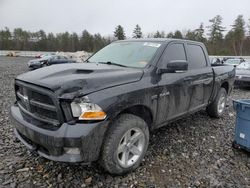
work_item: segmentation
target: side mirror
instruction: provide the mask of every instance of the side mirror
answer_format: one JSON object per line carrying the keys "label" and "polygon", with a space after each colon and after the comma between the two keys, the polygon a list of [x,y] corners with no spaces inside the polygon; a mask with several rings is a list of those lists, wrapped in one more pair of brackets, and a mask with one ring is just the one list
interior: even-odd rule
{"label": "side mirror", "polygon": [[166,68],[159,68],[157,72],[158,73],[173,73],[177,71],[187,71],[188,69],[188,65],[187,61],[181,60],[174,60],[169,62],[168,61]]}

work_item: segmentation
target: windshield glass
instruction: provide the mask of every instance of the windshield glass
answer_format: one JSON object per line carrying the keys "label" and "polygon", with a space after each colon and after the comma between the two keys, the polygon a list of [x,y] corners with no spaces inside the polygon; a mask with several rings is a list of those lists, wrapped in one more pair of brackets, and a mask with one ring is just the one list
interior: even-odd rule
{"label": "windshield glass", "polygon": [[237,70],[238,69],[250,70],[250,62],[245,62],[241,63],[241,64],[237,66]]}
{"label": "windshield glass", "polygon": [[116,42],[118,43],[113,43],[107,46],[99,51],[87,60],[89,61],[89,62],[113,64],[118,64],[123,66],[130,67],[141,68],[146,66],[153,57],[157,50],[161,45],[161,43],[157,42]]}
{"label": "windshield glass", "polygon": [[48,55],[42,57],[38,60],[47,60],[53,57],[54,56]]}
{"label": "windshield glass", "polygon": [[228,59],[224,62],[227,64],[236,65],[240,63],[242,61],[239,59]]}

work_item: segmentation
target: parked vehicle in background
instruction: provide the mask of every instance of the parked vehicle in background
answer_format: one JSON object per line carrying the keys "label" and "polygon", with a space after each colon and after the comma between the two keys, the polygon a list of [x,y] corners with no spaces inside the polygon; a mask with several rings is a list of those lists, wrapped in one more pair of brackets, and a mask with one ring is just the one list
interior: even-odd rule
{"label": "parked vehicle in background", "polygon": [[11,112],[15,135],[30,149],[37,152],[42,156],[51,160],[69,162],[90,162],[99,160],[101,165],[109,172],[113,174],[123,174],[131,171],[138,167],[143,159],[147,150],[151,131],[190,114],[205,108],[210,116],[218,118],[222,116],[225,110],[227,97],[232,90],[235,76],[235,68],[231,66],[211,66],[205,46],[200,42],[172,39],[137,39],[117,41],[103,48],[88,59],[86,63],[67,64],[48,67],[20,75],[16,78],[15,83],[16,102],[11,108]]}
{"label": "parked vehicle in background", "polygon": [[35,69],[51,65],[59,64],[70,63],[75,63],[77,62],[73,60],[68,58],[69,57],[58,55],[45,55],[44,57],[37,59],[30,60],[28,63],[28,67],[31,69]]}
{"label": "parked vehicle in background", "polygon": [[226,65],[238,66],[239,64],[245,61],[243,58],[223,58],[223,64]]}
{"label": "parked vehicle in background", "polygon": [[36,53],[35,58],[42,58],[40,57],[44,54],[37,54]]}
{"label": "parked vehicle in background", "polygon": [[211,65],[221,65],[223,62],[223,58],[215,57],[210,57],[210,61]]}
{"label": "parked vehicle in background", "polygon": [[241,63],[241,64],[237,66],[236,70],[236,74],[235,85],[240,86],[245,86],[243,87],[248,86],[249,88],[250,84],[250,62],[245,62]]}
{"label": "parked vehicle in background", "polygon": [[19,52],[17,51],[12,51],[8,52],[6,56],[9,57],[18,57],[19,56]]}

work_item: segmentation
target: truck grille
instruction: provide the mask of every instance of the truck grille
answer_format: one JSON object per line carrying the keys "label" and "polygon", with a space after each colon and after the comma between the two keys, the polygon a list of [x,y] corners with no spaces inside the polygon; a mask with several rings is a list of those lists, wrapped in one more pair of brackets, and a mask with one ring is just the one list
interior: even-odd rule
{"label": "truck grille", "polygon": [[55,97],[54,93],[48,90],[39,87],[24,83],[20,81],[16,81],[16,83],[15,87],[16,93],[17,103],[21,112],[23,116],[26,121],[42,128],[49,129],[54,129],[58,127],[59,127],[62,122],[62,114],[58,100]]}

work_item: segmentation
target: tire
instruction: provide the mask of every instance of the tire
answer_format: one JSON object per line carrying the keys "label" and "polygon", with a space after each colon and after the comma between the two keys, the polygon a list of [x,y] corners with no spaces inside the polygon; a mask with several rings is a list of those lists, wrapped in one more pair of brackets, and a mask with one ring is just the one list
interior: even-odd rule
{"label": "tire", "polygon": [[101,158],[100,162],[104,169],[110,173],[117,175],[121,175],[132,171],[138,167],[144,157],[147,150],[149,139],[149,130],[147,125],[145,121],[139,117],[131,114],[122,114],[112,123],[110,129],[107,134],[104,143],[102,150]]}
{"label": "tire", "polygon": [[216,97],[214,101],[210,104],[208,105],[206,110],[207,110],[208,115],[211,117],[219,118],[220,117],[224,114],[226,106],[227,98],[227,90],[226,92],[225,88],[220,88],[219,92],[218,92]]}

